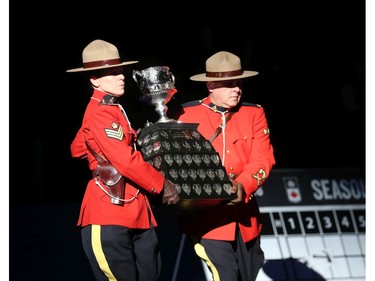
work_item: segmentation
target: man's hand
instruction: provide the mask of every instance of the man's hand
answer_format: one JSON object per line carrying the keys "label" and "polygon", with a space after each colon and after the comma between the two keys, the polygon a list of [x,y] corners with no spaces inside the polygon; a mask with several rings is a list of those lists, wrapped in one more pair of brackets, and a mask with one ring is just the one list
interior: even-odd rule
{"label": "man's hand", "polygon": [[181,200],[177,191],[174,183],[167,179],[165,179],[164,186],[163,190],[162,203],[167,205],[176,204]]}
{"label": "man's hand", "polygon": [[231,189],[231,193],[237,195],[237,197],[231,200],[227,205],[236,205],[242,203],[243,201],[244,188],[242,184],[243,183],[238,182],[234,182]]}

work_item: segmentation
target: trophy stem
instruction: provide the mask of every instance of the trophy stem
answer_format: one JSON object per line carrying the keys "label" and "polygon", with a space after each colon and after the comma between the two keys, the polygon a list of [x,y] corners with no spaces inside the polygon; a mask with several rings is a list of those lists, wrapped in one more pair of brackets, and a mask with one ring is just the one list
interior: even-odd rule
{"label": "trophy stem", "polygon": [[155,110],[158,114],[160,117],[157,122],[160,123],[164,123],[177,122],[176,120],[169,118],[166,114],[168,108],[165,104],[164,101],[160,101],[156,103],[155,104]]}

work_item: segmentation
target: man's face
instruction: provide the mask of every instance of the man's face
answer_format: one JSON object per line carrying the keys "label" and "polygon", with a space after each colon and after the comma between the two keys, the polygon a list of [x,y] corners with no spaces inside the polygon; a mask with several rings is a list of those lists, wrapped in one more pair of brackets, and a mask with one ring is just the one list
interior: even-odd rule
{"label": "man's face", "polygon": [[241,78],[236,80],[218,81],[213,81],[207,82],[207,86],[210,93],[210,99],[215,105],[220,106],[226,108],[231,108],[236,106],[239,102],[242,95],[242,82]]}
{"label": "man's face", "polygon": [[97,74],[91,77],[93,85],[97,86],[96,88],[104,92],[112,95],[116,97],[119,97],[123,95],[125,91],[125,81],[124,83],[125,78],[122,67],[115,67],[111,68],[108,68],[101,71]]}

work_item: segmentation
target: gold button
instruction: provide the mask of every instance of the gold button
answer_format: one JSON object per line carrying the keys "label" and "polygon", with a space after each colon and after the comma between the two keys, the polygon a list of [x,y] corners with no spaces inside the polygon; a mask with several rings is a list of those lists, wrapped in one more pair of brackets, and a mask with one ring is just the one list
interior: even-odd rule
{"label": "gold button", "polygon": [[228,149],[226,152],[226,153],[230,153]]}
{"label": "gold button", "polygon": [[230,167],[230,171],[233,171],[233,167]]}
{"label": "gold button", "polygon": [[244,138],[246,141],[247,137],[247,136],[245,136]]}

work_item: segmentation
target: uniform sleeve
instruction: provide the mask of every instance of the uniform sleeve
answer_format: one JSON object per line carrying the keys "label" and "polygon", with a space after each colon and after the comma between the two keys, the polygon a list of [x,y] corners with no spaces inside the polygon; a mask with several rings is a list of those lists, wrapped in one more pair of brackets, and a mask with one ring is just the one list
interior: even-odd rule
{"label": "uniform sleeve", "polygon": [[270,142],[270,133],[265,113],[263,108],[259,108],[253,120],[253,131],[254,129],[253,138],[250,159],[248,163],[244,165],[242,173],[238,175],[235,181],[241,182],[244,186],[247,196],[244,202],[248,202],[250,198],[264,182],[268,177],[271,170],[275,163],[273,148]]}
{"label": "uniform sleeve", "polygon": [[81,128],[77,133],[70,147],[72,157],[74,158],[78,158],[83,159],[87,158],[86,149],[86,147],[84,141],[84,137],[82,133],[82,132]]}
{"label": "uniform sleeve", "polygon": [[131,131],[126,120],[122,115],[120,111],[113,107],[108,106],[99,107],[92,115],[90,120],[88,120],[85,129],[83,129],[84,138],[92,148],[106,157],[108,161],[112,163],[120,173],[135,184],[152,193],[160,193],[163,187],[164,177],[151,165],[143,160],[141,153],[135,150],[132,144],[135,136],[133,131]]}

